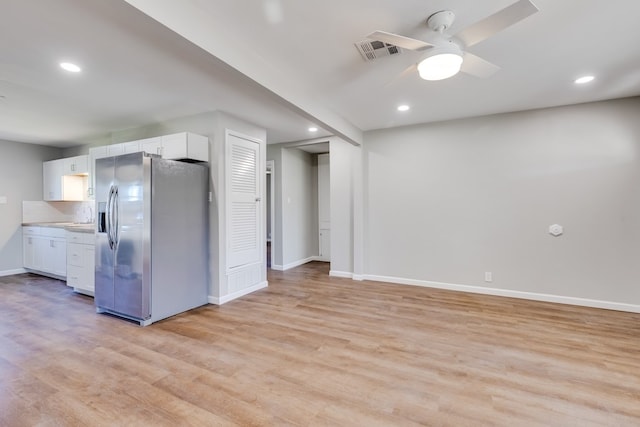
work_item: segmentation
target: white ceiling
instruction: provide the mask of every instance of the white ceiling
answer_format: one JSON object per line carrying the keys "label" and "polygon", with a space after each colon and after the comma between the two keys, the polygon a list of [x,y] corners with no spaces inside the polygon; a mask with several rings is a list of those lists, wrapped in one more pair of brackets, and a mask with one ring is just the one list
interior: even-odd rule
{"label": "white ceiling", "polygon": [[[503,68],[487,80],[460,74],[441,82],[427,82],[404,70],[420,58],[412,51],[366,63],[353,45],[376,29],[424,39],[428,36],[424,20],[433,12],[448,8],[456,13],[452,34],[512,3],[515,0],[327,0],[319,1],[279,0],[110,0],[86,0],[26,1],[12,0],[2,4],[3,24],[0,29],[0,139],[63,146],[75,145],[107,133],[208,111],[222,110],[267,128],[269,142],[295,141],[336,133],[356,142],[360,131],[419,123],[640,95],[640,24],[640,0],[532,0],[541,11],[468,50]],[[56,67],[62,59],[74,60],[85,69],[81,75],[68,75]],[[587,73],[596,75],[595,82],[581,87],[571,83],[576,77]],[[395,110],[398,103],[410,104],[411,110],[402,114]],[[312,136],[306,129],[316,123],[325,129]],[[169,27],[165,27],[130,5],[134,5]],[[173,32],[170,28],[189,38],[194,45]]]}

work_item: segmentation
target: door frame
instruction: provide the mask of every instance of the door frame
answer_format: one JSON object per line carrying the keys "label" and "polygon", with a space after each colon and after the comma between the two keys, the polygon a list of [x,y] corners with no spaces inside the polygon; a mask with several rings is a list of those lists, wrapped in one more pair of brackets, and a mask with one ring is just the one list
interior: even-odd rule
{"label": "door frame", "polygon": [[[273,259],[274,243],[276,239],[275,226],[276,221],[275,220],[275,160],[266,160],[266,175],[269,175],[269,190],[270,196],[266,208],[269,209],[270,219],[269,229],[271,230],[271,234],[269,237],[269,242],[271,245],[271,264],[273,264]],[[265,239],[267,238],[265,235]]]}

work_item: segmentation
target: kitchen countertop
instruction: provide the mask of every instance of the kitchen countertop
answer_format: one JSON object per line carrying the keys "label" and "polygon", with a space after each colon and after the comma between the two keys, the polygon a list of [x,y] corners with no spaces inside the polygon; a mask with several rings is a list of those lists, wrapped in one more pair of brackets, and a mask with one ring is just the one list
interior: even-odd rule
{"label": "kitchen countertop", "polygon": [[22,226],[36,226],[41,227],[60,228],[64,229],[68,231],[77,232],[90,233],[94,233],[94,223],[84,223],[62,222],[36,222],[34,223],[22,223]]}

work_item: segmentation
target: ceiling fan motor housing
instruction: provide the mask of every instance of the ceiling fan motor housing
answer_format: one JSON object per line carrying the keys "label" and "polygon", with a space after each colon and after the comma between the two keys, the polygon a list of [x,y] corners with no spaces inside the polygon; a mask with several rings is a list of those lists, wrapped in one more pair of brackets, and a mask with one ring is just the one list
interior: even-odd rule
{"label": "ceiling fan motor housing", "polygon": [[448,29],[453,23],[455,19],[455,14],[451,11],[447,10],[443,10],[435,13],[431,15],[427,18],[427,25],[431,30],[442,33]]}

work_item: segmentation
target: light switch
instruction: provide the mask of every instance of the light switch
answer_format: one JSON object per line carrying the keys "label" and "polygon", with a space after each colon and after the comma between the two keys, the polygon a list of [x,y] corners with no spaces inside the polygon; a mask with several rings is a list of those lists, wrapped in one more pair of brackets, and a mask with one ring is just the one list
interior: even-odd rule
{"label": "light switch", "polygon": [[7,197],[5,196],[0,196],[0,204],[7,204]]}

